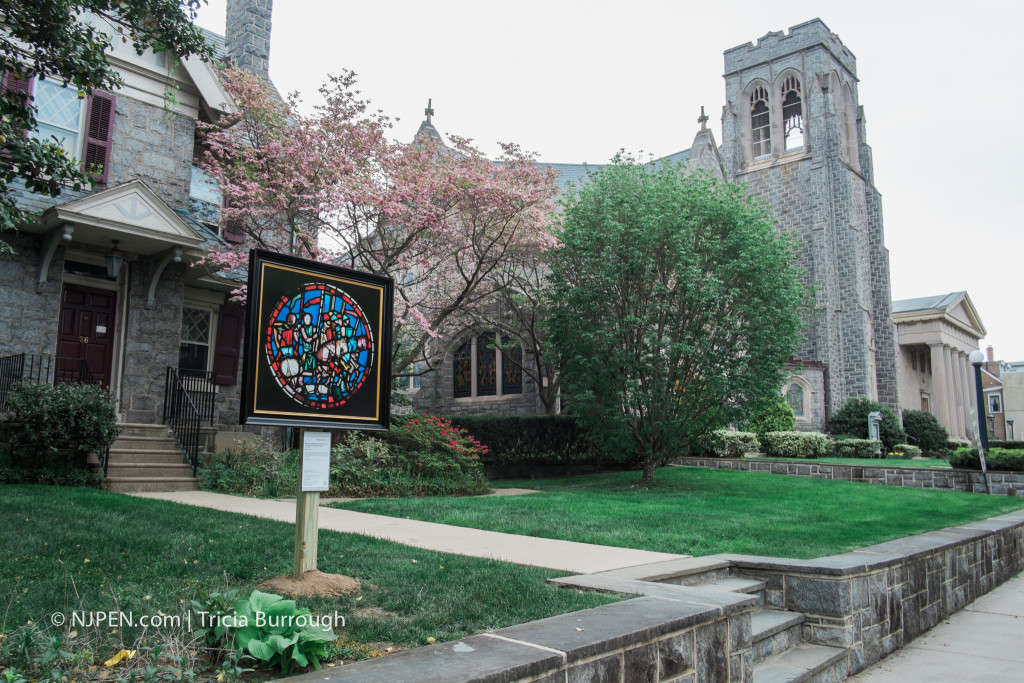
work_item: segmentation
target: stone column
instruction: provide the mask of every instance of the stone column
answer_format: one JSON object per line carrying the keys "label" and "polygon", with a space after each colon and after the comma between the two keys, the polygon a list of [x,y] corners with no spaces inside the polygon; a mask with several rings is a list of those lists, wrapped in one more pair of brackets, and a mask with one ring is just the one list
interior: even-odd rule
{"label": "stone column", "polygon": [[955,404],[954,402],[956,433],[963,434],[965,424],[964,409],[967,403],[966,391],[962,381],[962,354],[960,351],[953,349],[951,355],[951,381],[954,386]]}
{"label": "stone column", "polygon": [[964,423],[964,428],[960,436],[966,439],[970,432],[970,424],[972,407],[975,400],[973,384],[973,368],[966,353],[960,352],[961,363],[960,372],[960,380],[965,392],[965,400],[962,408]]}
{"label": "stone column", "polygon": [[930,344],[931,365],[933,378],[933,411],[942,425],[950,432],[954,431],[950,418],[950,406],[948,402],[948,382],[944,354],[945,347],[941,344]]}
{"label": "stone column", "polygon": [[946,384],[946,397],[948,408],[948,416],[949,422],[948,431],[954,431],[959,429],[958,414],[958,396],[956,388],[957,383],[953,369],[952,350],[948,345],[943,345],[943,359],[945,368]]}

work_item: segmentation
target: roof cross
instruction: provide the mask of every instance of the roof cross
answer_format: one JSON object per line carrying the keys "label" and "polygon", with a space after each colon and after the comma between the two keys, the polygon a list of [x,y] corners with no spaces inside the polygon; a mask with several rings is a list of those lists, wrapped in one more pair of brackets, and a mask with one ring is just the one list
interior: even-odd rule
{"label": "roof cross", "polygon": [[706,124],[709,119],[709,117],[705,115],[704,108],[705,107],[701,106],[701,114],[698,120],[701,126],[702,131],[706,130]]}
{"label": "roof cross", "polygon": [[432,107],[432,99],[428,99],[428,107],[425,109],[426,121],[429,125],[431,122],[431,116],[435,113]]}

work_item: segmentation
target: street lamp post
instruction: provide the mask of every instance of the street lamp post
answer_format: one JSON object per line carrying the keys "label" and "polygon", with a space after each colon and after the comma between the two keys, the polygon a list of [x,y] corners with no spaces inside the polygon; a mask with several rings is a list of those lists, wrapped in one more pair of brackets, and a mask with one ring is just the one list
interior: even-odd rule
{"label": "street lamp post", "polygon": [[984,353],[976,349],[970,353],[969,359],[975,370],[975,377],[978,421],[979,431],[979,457],[987,493],[991,494],[991,488],[987,471],[986,454],[988,447],[988,438],[983,410],[984,402],[982,383],[981,367],[985,359]]}

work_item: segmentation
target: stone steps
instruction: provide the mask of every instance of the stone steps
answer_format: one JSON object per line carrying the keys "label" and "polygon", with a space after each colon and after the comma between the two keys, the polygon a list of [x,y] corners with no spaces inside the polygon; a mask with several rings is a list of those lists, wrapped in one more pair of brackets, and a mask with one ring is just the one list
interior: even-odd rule
{"label": "stone steps", "polygon": [[106,490],[129,493],[135,492],[198,490],[199,485],[169,429],[163,425],[135,424],[121,424],[122,432],[111,447],[104,486]]}
{"label": "stone steps", "polygon": [[774,654],[780,653],[790,649],[802,640],[801,628],[805,618],[803,614],[784,611],[770,610],[760,610],[753,613],[751,619],[751,629],[755,664],[766,660]]}
{"label": "stone steps", "polygon": [[845,680],[848,676],[848,656],[845,650],[821,645],[799,644],[788,650],[759,663],[755,664],[753,672],[753,683],[831,683]]}

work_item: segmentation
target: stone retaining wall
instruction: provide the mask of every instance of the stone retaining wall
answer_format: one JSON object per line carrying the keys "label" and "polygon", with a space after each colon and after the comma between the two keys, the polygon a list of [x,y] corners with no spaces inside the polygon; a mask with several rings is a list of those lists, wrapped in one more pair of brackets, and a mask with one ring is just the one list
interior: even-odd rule
{"label": "stone retaining wall", "polygon": [[[931,489],[941,489],[965,492],[986,493],[986,485],[981,472],[953,469],[827,464],[808,462],[718,458],[681,458],[674,462],[679,465],[777,474]],[[993,494],[1024,496],[1024,472],[989,471]]]}
{"label": "stone retaining wall", "polygon": [[631,581],[624,591],[642,593],[643,597],[523,624],[447,643],[432,645],[388,656],[291,678],[296,683],[407,681],[452,683],[462,681],[490,682],[534,681],[541,683],[576,681],[630,681],[695,683],[702,681],[749,683],[752,679],[751,614],[756,598],[707,589]]}
{"label": "stone retaining wall", "polygon": [[766,605],[805,614],[804,641],[849,649],[851,674],[880,660],[947,617],[1024,570],[1024,510],[1002,516],[862,548],[848,553],[812,560],[799,560],[732,555],[713,556],[730,563],[733,574],[766,582]]}

